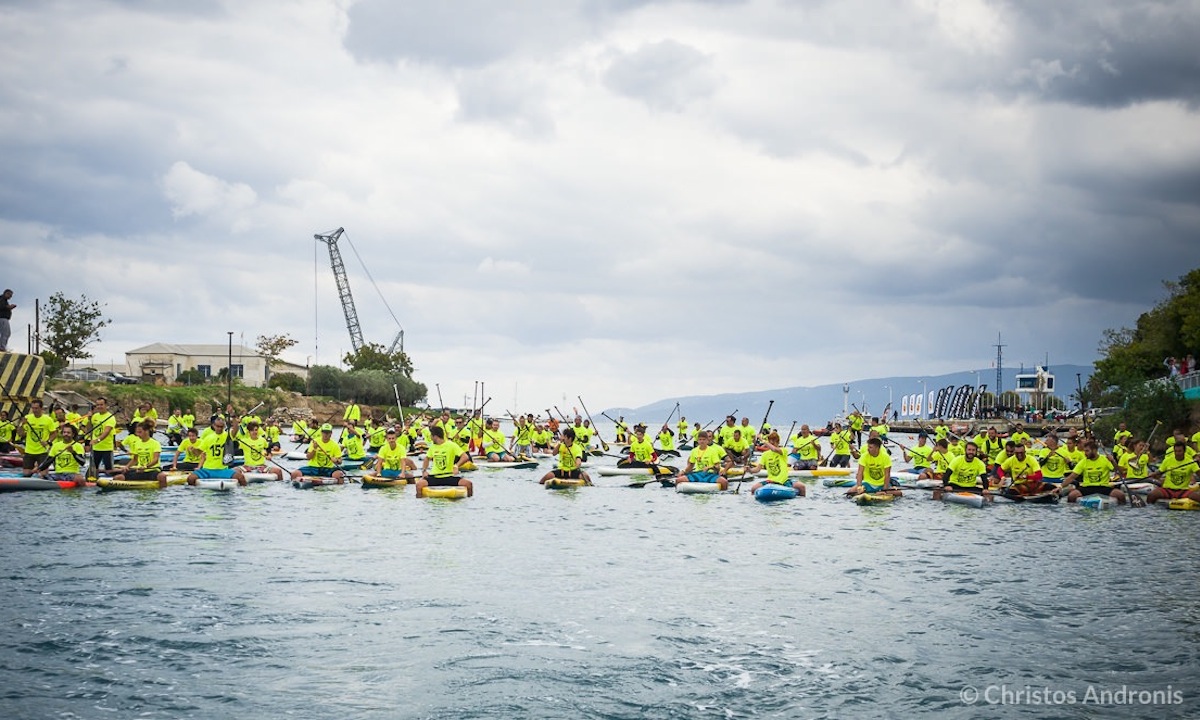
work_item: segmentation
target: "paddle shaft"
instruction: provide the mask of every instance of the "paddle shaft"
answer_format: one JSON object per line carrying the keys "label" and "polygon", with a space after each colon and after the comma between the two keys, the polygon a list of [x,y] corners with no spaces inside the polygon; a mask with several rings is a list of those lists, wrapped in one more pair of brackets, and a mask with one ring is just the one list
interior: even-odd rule
{"label": "paddle shaft", "polygon": [[581,406],[583,408],[588,420],[591,425],[592,431],[596,433],[597,438],[600,440],[602,448],[605,452],[609,449],[608,445],[603,438],[591,417],[585,404],[582,400],[581,396],[577,396]]}
{"label": "paddle shaft", "polygon": [[401,428],[404,424],[404,415],[401,403],[397,384],[393,384],[393,387],[398,409]]}
{"label": "paddle shaft", "polygon": [[[750,440],[750,454],[746,457],[742,475],[738,478],[738,484],[734,492],[736,494],[740,492],[740,488],[749,470],[753,453],[754,441]],[[772,407],[773,409],[774,399],[770,400],[762,421],[757,431],[762,432],[762,428],[766,426]]]}

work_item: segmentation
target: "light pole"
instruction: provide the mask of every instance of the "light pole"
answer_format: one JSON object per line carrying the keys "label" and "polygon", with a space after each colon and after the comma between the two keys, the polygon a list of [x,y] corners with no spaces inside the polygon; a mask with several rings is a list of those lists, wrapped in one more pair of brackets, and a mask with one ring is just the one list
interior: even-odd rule
{"label": "light pole", "polygon": [[232,404],[232,339],[233,331],[227,331],[228,337],[228,349],[227,372],[227,406]]}
{"label": "light pole", "polygon": [[844,383],[843,388],[844,399],[843,414],[844,419],[848,414],[848,410],[849,404],[848,405],[849,385]]}
{"label": "light pole", "polygon": [[[888,390],[889,398],[888,404],[885,408],[884,413],[886,414],[890,411],[893,399],[892,394],[892,389],[890,385],[885,385],[884,388]],[[887,420],[882,420],[885,422]]]}
{"label": "light pole", "polygon": [[921,400],[919,405],[920,411],[918,414],[922,420],[927,419],[928,418],[927,403],[927,381],[924,379],[921,380],[922,388],[922,393]]}

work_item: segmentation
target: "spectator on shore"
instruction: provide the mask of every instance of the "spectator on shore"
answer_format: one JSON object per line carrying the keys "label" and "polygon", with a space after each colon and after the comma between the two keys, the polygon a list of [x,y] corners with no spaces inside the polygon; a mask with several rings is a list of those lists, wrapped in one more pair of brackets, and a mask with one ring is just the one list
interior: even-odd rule
{"label": "spectator on shore", "polygon": [[1168,370],[1168,377],[1174,378],[1179,375],[1179,368],[1174,357],[1169,357],[1164,360],[1164,364]]}
{"label": "spectator on shore", "polygon": [[1180,363],[1179,370],[1180,375],[1184,375],[1197,370],[1196,364],[1193,355],[1189,353]]}

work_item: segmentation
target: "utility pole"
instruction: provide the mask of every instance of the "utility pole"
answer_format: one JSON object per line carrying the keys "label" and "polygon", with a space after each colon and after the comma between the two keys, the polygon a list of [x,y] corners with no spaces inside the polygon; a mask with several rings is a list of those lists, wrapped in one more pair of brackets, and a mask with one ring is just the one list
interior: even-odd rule
{"label": "utility pole", "polygon": [[848,384],[843,384],[844,405],[843,406],[843,419],[848,416],[848,406],[849,408],[848,398],[850,389]]}

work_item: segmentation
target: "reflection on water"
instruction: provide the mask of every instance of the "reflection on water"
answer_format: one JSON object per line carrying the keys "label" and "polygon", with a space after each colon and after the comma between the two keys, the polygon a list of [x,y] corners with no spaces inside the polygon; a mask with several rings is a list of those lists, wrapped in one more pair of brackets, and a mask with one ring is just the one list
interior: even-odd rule
{"label": "reflection on water", "polygon": [[[0,497],[0,530],[9,541],[0,568],[5,590],[0,655],[0,711],[6,717],[558,717],[657,718],[708,717],[1117,716],[1193,717],[1200,713],[1194,670],[1200,663],[1193,557],[1200,514],[1148,510],[1087,511],[1072,507],[996,506],[979,510],[930,502],[919,490],[892,506],[860,508],[842,499],[840,490],[811,486],[811,497],[767,506],[741,495],[682,496],[656,486],[627,489],[628,478],[597,478],[600,487],[551,492],[534,483],[538,470],[477,473],[477,497],[463,501],[417,501],[410,489],[362,491],[358,485],[304,492],[277,483],[221,494],[184,488],[148,493],[23,493]],[[1089,685],[1184,689],[1183,704],[1150,708],[1017,705],[987,710],[962,704],[960,690],[992,683],[1083,690]]]}

